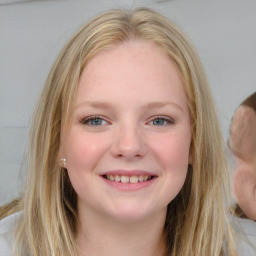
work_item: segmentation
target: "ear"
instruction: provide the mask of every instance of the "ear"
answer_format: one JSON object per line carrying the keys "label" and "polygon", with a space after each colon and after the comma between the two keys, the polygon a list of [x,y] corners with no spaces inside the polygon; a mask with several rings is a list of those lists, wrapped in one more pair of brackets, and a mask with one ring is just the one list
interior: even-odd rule
{"label": "ear", "polygon": [[67,158],[66,157],[65,151],[63,145],[63,143],[60,143],[60,148],[57,156],[57,160],[59,165],[60,166],[64,168],[66,168],[66,160],[63,160]]}
{"label": "ear", "polygon": [[192,157],[193,153],[192,155],[191,149],[189,153],[188,163],[191,165],[193,165],[193,155]]}
{"label": "ear", "polygon": [[193,133],[192,126],[191,128],[191,136],[189,149],[188,164],[192,166],[193,166],[194,160],[194,145],[195,141],[194,143]]}
{"label": "ear", "polygon": [[194,158],[194,153],[192,145],[192,142],[191,142],[189,150],[188,163],[188,164],[193,166]]}

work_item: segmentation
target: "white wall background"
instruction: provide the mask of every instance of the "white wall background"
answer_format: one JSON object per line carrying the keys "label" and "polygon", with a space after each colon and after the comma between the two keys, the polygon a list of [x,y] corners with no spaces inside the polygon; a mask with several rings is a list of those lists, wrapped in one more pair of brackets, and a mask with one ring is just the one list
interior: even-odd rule
{"label": "white wall background", "polygon": [[25,168],[20,165],[25,161],[26,145],[28,129],[34,105],[53,62],[61,48],[70,36],[83,24],[95,15],[102,11],[119,7],[132,8],[142,6],[151,7],[161,12],[177,23],[190,38],[196,47],[204,64],[216,103],[224,137],[228,138],[228,129],[232,114],[241,101],[256,89],[256,0],[171,0],[167,1],[133,0],[66,0],[44,1],[0,0],[0,205],[8,201],[19,193]]}

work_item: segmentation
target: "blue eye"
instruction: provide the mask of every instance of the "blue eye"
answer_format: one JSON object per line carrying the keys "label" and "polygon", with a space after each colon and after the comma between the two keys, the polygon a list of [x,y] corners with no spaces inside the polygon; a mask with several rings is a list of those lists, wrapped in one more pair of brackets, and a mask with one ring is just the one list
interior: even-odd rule
{"label": "blue eye", "polygon": [[102,125],[103,121],[103,120],[99,118],[96,118],[91,120],[88,122],[92,125]]}
{"label": "blue eye", "polygon": [[153,119],[150,123],[155,126],[163,126],[167,125],[174,124],[174,122],[171,118],[163,117],[158,117],[154,119]]}
{"label": "blue eye", "polygon": [[158,119],[155,119],[151,122],[153,122],[153,125],[162,125],[166,124],[166,120],[165,120],[161,118],[156,118]]}
{"label": "blue eye", "polygon": [[99,117],[95,116],[91,116],[93,117],[89,117],[82,120],[82,123],[86,125],[93,126],[98,126],[105,125],[107,122],[103,119]]}

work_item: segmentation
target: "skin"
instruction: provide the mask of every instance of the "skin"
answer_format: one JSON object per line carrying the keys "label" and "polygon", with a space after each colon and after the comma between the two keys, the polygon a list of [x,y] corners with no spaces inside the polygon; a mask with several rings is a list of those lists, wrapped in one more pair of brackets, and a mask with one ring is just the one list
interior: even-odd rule
{"label": "skin", "polygon": [[256,115],[255,111],[251,108],[246,106],[240,106],[235,113],[232,122],[230,132],[230,145],[231,149],[235,156],[236,162],[236,168],[234,176],[234,181],[233,188],[236,199],[238,204],[241,208],[247,217],[253,220],[256,220],[256,131]]}
{"label": "skin", "polygon": [[[77,239],[80,255],[114,255],[163,255],[165,246],[163,236],[163,230],[167,207],[180,191],[185,181],[188,166],[191,162],[189,153],[191,138],[190,116],[184,89],[175,64],[155,45],[147,42],[133,41],[116,45],[111,49],[102,52],[96,55],[86,67],[82,73],[79,83],[74,114],[70,129],[65,136],[65,142],[61,148],[62,156],[67,159],[66,166],[71,182],[78,196],[78,214],[80,222],[80,230]],[[139,171],[147,172],[154,176],[150,185],[137,189],[121,188],[110,185],[102,175],[113,170],[122,170],[122,173]]]}

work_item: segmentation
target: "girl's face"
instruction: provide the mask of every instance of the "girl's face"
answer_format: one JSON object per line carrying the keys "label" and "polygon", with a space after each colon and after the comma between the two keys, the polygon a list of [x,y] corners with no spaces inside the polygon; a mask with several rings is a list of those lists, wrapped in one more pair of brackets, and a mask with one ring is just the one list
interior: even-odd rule
{"label": "girl's face", "polygon": [[191,132],[189,111],[183,86],[176,67],[172,61],[155,45],[147,42],[133,41],[116,45],[111,49],[102,52],[95,56],[83,71],[80,80],[75,105],[75,109],[70,130],[65,135],[65,141],[61,149],[62,157],[67,159],[66,166],[71,182],[78,196],[78,211],[80,215],[89,212],[105,217],[123,220],[137,220],[157,214],[165,214],[168,204],[174,199],[181,189],[185,180],[190,157]]}

